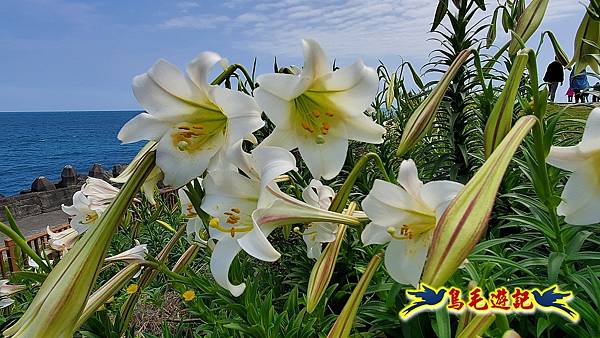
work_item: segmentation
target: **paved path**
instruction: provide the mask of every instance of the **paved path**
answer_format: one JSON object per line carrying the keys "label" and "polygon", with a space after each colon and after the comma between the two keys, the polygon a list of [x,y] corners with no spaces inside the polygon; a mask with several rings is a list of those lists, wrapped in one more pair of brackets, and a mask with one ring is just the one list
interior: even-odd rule
{"label": "paved path", "polygon": [[[16,219],[16,223],[20,228],[23,233],[26,237],[34,234],[42,232],[46,230],[46,226],[54,227],[60,225],[68,223],[67,219],[67,215],[61,210],[51,212],[33,216],[25,217],[20,219]],[[0,246],[4,246],[3,245],[3,241],[6,236],[0,232],[0,239],[2,242],[0,242]]]}

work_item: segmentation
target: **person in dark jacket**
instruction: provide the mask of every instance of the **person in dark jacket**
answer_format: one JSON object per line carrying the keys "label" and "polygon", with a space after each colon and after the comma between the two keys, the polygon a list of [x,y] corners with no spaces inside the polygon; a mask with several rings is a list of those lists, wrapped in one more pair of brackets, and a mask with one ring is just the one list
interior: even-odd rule
{"label": "person in dark jacket", "polygon": [[549,98],[550,102],[554,102],[556,93],[559,83],[562,85],[564,78],[564,72],[562,64],[559,62],[556,56],[554,61],[548,65],[547,70],[543,79],[547,83],[549,92]]}

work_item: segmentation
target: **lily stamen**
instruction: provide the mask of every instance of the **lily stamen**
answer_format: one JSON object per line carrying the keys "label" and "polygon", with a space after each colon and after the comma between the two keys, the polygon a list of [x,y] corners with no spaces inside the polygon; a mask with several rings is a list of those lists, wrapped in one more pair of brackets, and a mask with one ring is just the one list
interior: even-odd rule
{"label": "lily stamen", "polygon": [[[218,218],[212,218],[209,222],[209,227],[216,229],[222,232],[229,233],[230,233],[233,238],[237,232],[250,232],[253,228],[252,226],[242,227],[235,227],[227,228],[220,225],[220,222]],[[238,222],[236,220],[235,223],[230,223],[230,219],[229,218],[226,222],[229,224],[234,224]]]}
{"label": "lily stamen", "polygon": [[399,240],[403,240],[412,239],[413,237],[412,233],[408,228],[406,225],[403,225],[399,232],[399,234],[395,227],[389,227],[388,226],[387,231],[393,239]]}

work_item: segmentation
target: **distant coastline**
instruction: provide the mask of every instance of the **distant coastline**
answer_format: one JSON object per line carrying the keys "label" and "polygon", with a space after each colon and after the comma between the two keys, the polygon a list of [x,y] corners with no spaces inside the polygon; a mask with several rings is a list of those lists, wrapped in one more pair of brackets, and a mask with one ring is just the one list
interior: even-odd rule
{"label": "distant coastline", "polygon": [[122,145],[116,136],[123,124],[141,111],[134,110],[102,111],[104,110],[81,111],[66,110],[68,111],[44,111],[26,112],[22,111],[0,112],[0,123],[4,128],[0,136],[0,151],[3,175],[0,175],[0,194],[6,196],[18,195],[20,191],[30,189],[33,181],[39,176],[44,176],[53,181],[59,180],[62,168],[66,165],[72,165],[78,173],[87,174],[92,164],[98,163],[108,170],[118,164],[128,163],[143,145],[142,143]]}

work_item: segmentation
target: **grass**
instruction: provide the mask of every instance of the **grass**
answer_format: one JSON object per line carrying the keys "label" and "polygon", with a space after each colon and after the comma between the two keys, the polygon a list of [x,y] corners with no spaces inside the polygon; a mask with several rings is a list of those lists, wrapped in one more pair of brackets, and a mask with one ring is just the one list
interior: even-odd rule
{"label": "grass", "polygon": [[549,103],[547,109],[547,114],[551,115],[562,112],[561,120],[572,119],[582,119],[586,120],[589,113],[593,108],[598,107],[598,104],[588,103],[580,103],[576,104],[568,103],[563,103],[559,104],[553,103]]}

